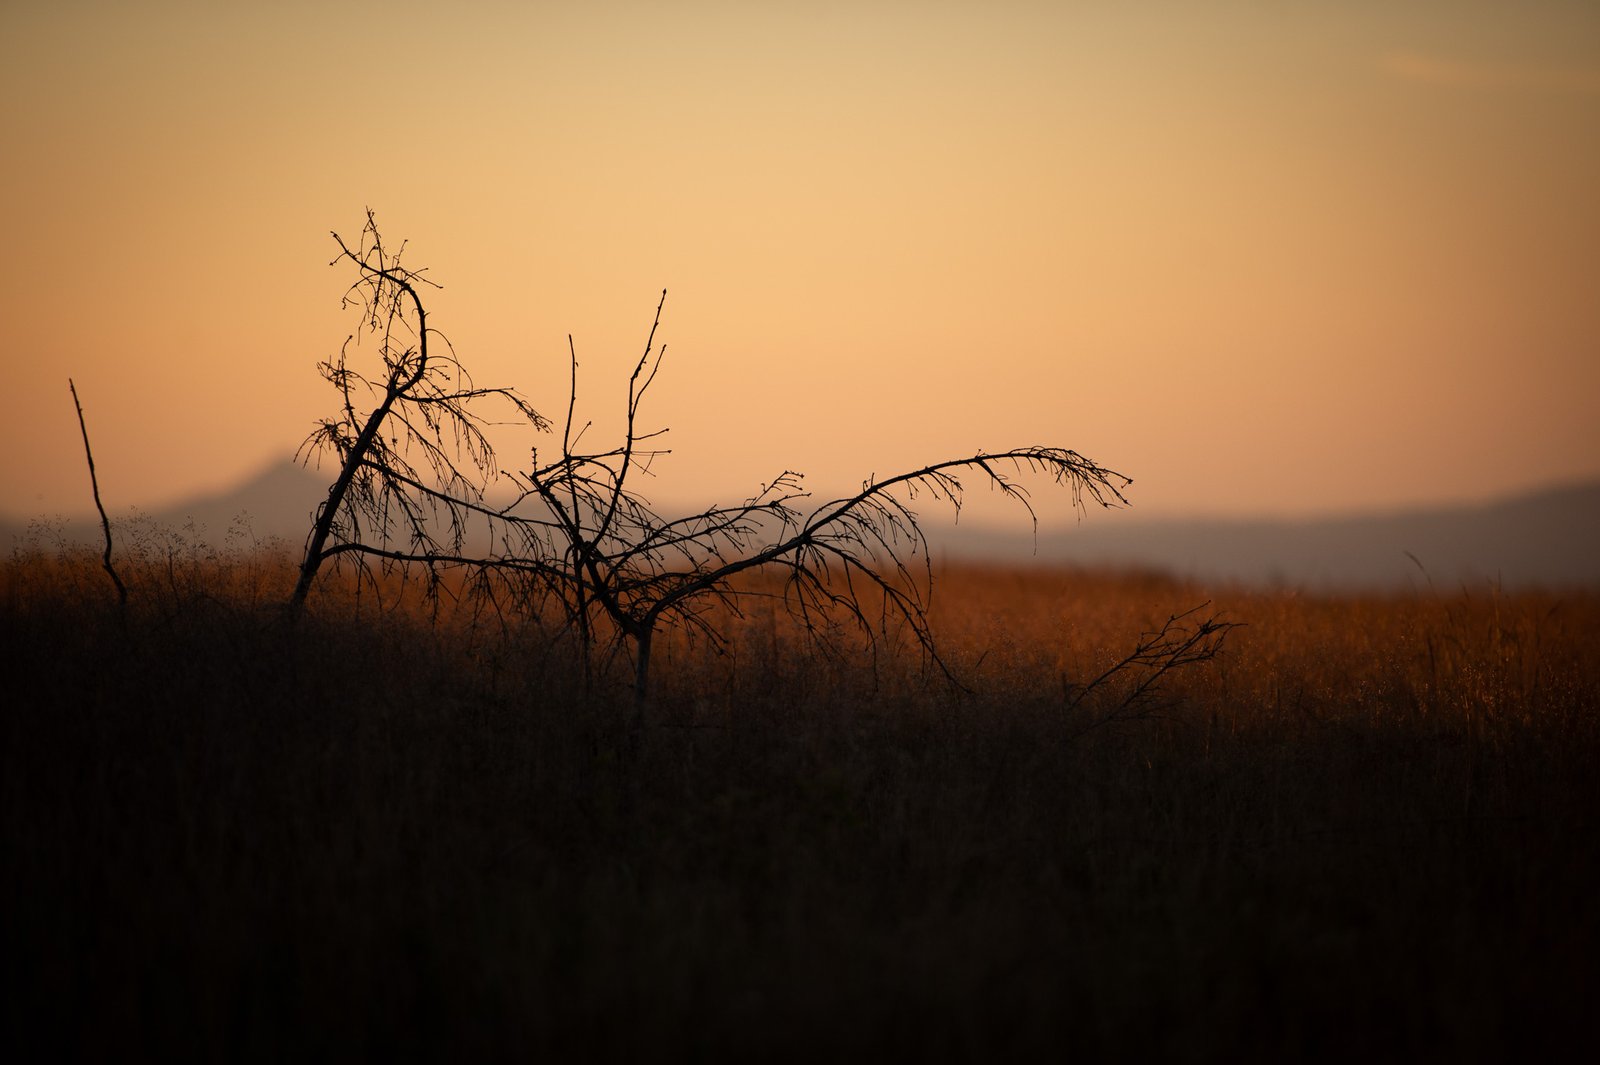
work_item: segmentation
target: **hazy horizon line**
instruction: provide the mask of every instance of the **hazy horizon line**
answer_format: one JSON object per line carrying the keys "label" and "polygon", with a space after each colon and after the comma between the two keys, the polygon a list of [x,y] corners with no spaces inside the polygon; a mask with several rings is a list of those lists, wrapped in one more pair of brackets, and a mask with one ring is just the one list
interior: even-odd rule
{"label": "hazy horizon line", "polygon": [[[1147,514],[1134,497],[1126,507],[1108,507],[1105,511],[1119,513],[1142,523],[1274,524],[1295,525],[1358,519],[1380,519],[1432,513],[1484,510],[1555,495],[1600,488],[1600,471],[1587,476],[1530,481],[1523,487],[1471,498],[1418,499],[1414,502],[1364,505],[1306,511],[1236,510],[1192,510]],[[107,513],[115,520],[168,516],[185,508],[214,507],[276,475],[299,473],[308,484],[322,480],[315,465],[305,465],[291,457],[266,461],[224,487],[196,491],[161,502],[106,503]],[[57,508],[27,512],[0,505],[0,524],[11,526],[49,520],[99,519],[93,508],[86,482],[84,505],[68,513]],[[698,501],[651,494],[658,511],[691,513],[712,505],[730,506],[750,497],[750,491],[702,492]],[[850,494],[853,488],[838,484],[809,490],[807,497],[820,503]],[[1091,515],[1103,509],[1090,503],[1086,509]],[[988,494],[979,485],[971,498]],[[1033,494],[1041,501],[1047,497],[1043,490]],[[960,524],[968,523],[965,512]],[[933,517],[934,507],[925,512]]]}

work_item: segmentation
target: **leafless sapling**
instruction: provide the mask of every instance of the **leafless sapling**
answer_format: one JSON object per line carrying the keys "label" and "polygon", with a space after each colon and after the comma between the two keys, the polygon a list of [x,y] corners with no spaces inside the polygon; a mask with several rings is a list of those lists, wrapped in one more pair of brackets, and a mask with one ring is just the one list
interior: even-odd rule
{"label": "leafless sapling", "polygon": [[[666,294],[662,292],[645,346],[629,378],[622,440],[603,450],[581,450],[588,425],[577,426],[578,360],[569,336],[571,382],[558,455],[542,462],[535,447],[527,471],[501,469],[475,404],[492,398],[509,402],[523,425],[545,432],[550,424],[511,389],[477,389],[442,337],[429,327],[418,286],[429,283],[385,247],[370,213],[357,248],[338,240],[341,260],[355,264],[359,276],[346,298],[364,310],[364,334],[377,338],[384,376],[374,382],[347,366],[349,342],[321,371],[341,392],[343,411],[312,434],[303,450],[332,449],[341,469],[317,515],[291,604],[298,610],[323,560],[350,553],[363,565],[420,566],[435,580],[441,568],[462,567],[475,575],[474,590],[516,585],[515,608],[539,615],[552,601],[582,651],[586,677],[593,647],[632,648],[636,727],[644,721],[654,637],[665,627],[704,637],[719,650],[727,644],[718,605],[737,617],[750,590],[735,579],[762,570],[780,574],[778,599],[807,635],[826,646],[840,621],[864,634],[871,648],[896,625],[908,630],[928,663],[951,675],[935,644],[928,615],[933,575],[927,540],[913,505],[925,500],[961,509],[968,479],[999,492],[1038,522],[1021,475],[1040,475],[1069,493],[1074,505],[1122,506],[1130,479],[1065,448],[1034,446],[975,454],[864,482],[855,493],[814,504],[796,472],[786,471],[737,506],[713,506],[685,517],[664,518],[637,489],[637,478],[667,453],[657,442],[666,430],[642,427],[640,408],[661,367],[666,347],[655,344]],[[1213,656],[1228,627],[1206,618],[1191,641],[1168,626],[1128,656],[1121,670],[1156,668],[1151,680],[1136,688],[1135,702],[1171,669]],[[482,521],[487,545],[467,547],[466,528]],[[495,485],[510,487],[509,501],[490,500]],[[356,403],[357,390],[376,400],[369,409]],[[430,339],[446,345],[443,354],[430,351]]]}

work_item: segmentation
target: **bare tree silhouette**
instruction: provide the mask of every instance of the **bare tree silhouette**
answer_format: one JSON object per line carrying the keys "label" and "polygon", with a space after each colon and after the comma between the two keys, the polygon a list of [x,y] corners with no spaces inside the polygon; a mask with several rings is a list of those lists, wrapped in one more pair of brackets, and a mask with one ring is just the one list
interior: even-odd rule
{"label": "bare tree silhouette", "polygon": [[[298,612],[323,561],[349,554],[365,566],[421,568],[434,589],[447,569],[467,570],[470,589],[495,607],[543,615],[552,605],[581,650],[586,678],[598,647],[632,651],[636,727],[645,720],[654,637],[665,627],[707,639],[719,651],[728,643],[716,605],[739,617],[742,600],[757,593],[735,579],[763,570],[781,575],[773,594],[809,638],[831,648],[841,625],[864,636],[873,653],[890,632],[909,632],[926,663],[955,680],[938,651],[928,617],[934,570],[916,506],[928,502],[960,511],[970,481],[1001,493],[1038,524],[1023,477],[1031,475],[1068,492],[1075,507],[1124,505],[1130,479],[1065,448],[1037,446],[979,453],[864,482],[856,493],[814,504],[798,473],[786,470],[743,502],[670,519],[658,513],[636,487],[637,479],[667,452],[657,444],[666,431],[641,425],[641,406],[662,365],[666,349],[655,342],[667,293],[661,295],[643,350],[630,375],[622,439],[604,450],[580,450],[589,425],[576,424],[579,389],[576,345],[568,337],[571,383],[558,454],[544,462],[534,447],[527,471],[506,470],[497,462],[480,403],[508,404],[519,423],[545,433],[551,425],[512,390],[477,388],[450,350],[430,352],[429,341],[444,342],[428,324],[418,286],[426,282],[386,249],[370,211],[357,248],[334,238],[359,275],[346,298],[362,307],[364,334],[376,338],[383,373],[375,382],[348,368],[349,341],[321,373],[340,390],[343,409],[308,438],[301,456],[327,449],[339,455],[340,469],[312,529],[291,604]],[[1229,627],[1208,618],[1190,639],[1175,640],[1167,627],[1129,656],[1125,668],[1165,670],[1215,656]],[[468,543],[468,526],[482,529],[484,547]],[[490,502],[491,487],[509,492],[509,503]],[[363,415],[357,393],[377,400]],[[1148,695],[1149,684],[1135,688],[1134,701]]]}

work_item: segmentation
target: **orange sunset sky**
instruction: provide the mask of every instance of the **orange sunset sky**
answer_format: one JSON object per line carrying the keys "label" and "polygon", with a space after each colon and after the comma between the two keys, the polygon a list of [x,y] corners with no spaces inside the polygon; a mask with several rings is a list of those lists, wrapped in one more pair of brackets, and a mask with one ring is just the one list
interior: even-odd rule
{"label": "orange sunset sky", "polygon": [[[957,455],[1034,443],[1070,447],[1132,476],[1135,513],[1293,515],[1474,500],[1600,474],[1600,6],[1592,2],[1166,3],[75,3],[0,6],[0,210],[4,210],[0,508],[12,515],[85,512],[92,504],[66,378],[82,393],[108,508],[151,507],[225,487],[290,454],[336,398],[314,369],[354,327],[329,230],[357,237],[366,206],[438,283],[429,311],[480,383],[515,385],[551,416],[565,409],[567,333],[575,335],[597,441],[614,419],[662,287],[667,360],[645,413],[675,450],[649,494],[659,502],[726,502],[790,467],[820,491]],[[502,441],[513,466],[537,440]]]}

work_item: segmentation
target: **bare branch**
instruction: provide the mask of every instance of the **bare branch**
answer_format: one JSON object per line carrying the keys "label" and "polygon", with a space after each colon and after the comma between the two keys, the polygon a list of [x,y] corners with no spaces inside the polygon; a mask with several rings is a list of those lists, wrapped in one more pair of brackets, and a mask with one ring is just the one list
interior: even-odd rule
{"label": "bare branch", "polygon": [[1243,623],[1220,621],[1220,615],[1199,616],[1209,606],[1208,602],[1167,618],[1159,630],[1143,633],[1133,651],[1114,663],[1085,685],[1065,685],[1065,702],[1068,710],[1075,710],[1118,678],[1131,678],[1128,687],[1108,709],[1093,717],[1075,733],[1075,737],[1114,722],[1148,716],[1150,703],[1175,671],[1189,666],[1211,662],[1222,652],[1228,634]]}
{"label": "bare branch", "polygon": [[[472,406],[486,400],[506,403],[522,422],[542,432],[549,424],[512,389],[476,387],[446,339],[429,325],[418,285],[438,286],[401,264],[405,245],[392,252],[385,246],[371,210],[356,248],[333,233],[341,254],[332,261],[354,263],[359,275],[344,297],[344,304],[361,308],[364,329],[343,345],[336,359],[319,367],[341,393],[342,416],[324,423],[301,445],[302,462],[325,448],[337,454],[340,470],[316,516],[289,606],[299,612],[322,562],[333,554],[330,538],[359,543],[364,535],[374,535],[382,546],[398,535],[422,553],[459,554],[466,538],[468,523],[499,473],[494,450],[484,430],[492,423]],[[351,344],[364,335],[375,339],[384,373],[381,386],[348,366]],[[353,387],[360,386],[377,401],[364,416],[359,413]],[[426,488],[408,453],[418,455],[437,486]],[[437,355],[429,350],[434,339],[444,348]]]}

